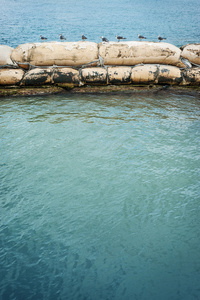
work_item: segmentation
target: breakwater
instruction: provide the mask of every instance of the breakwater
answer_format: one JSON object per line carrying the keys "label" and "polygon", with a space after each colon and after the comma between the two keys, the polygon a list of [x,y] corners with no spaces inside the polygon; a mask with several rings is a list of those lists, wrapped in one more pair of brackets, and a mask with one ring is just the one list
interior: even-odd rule
{"label": "breakwater", "polygon": [[61,84],[69,88],[80,87],[86,85],[106,85],[143,84],[147,85],[152,84],[158,85],[199,86],[200,82],[200,44],[192,44],[183,46],[179,48],[171,44],[162,42],[147,42],[141,41],[98,43],[82,41],[78,42],[49,42],[24,44],[20,45],[14,49],[5,45],[0,45],[0,86],[4,87],[11,86],[16,86],[25,87],[29,86],[36,87],[44,85],[56,85]]}

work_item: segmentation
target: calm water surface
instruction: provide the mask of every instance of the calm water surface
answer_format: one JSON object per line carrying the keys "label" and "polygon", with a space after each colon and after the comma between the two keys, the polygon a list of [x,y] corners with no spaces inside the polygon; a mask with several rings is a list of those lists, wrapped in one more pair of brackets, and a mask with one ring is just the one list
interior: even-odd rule
{"label": "calm water surface", "polygon": [[85,34],[90,41],[101,42],[100,36],[106,36],[110,41],[114,41],[116,35],[123,35],[129,40],[138,40],[138,33],[146,36],[148,41],[156,41],[159,34],[166,37],[168,42],[178,46],[184,45],[188,43],[200,43],[200,4],[199,0],[112,0],[93,0],[89,1],[81,0],[72,1],[66,0],[61,0],[57,1],[53,0],[0,0],[1,13],[0,14],[0,44],[4,44],[15,47],[22,43],[33,42],[40,42],[40,34],[47,37],[49,41],[58,41],[60,33],[64,34],[68,41],[79,41],[81,38],[81,34]]}
{"label": "calm water surface", "polygon": [[163,96],[63,96],[5,99],[0,101],[0,149],[1,153],[0,186],[0,300],[40,299],[109,300],[155,299],[160,300],[176,299],[188,300],[199,299],[200,291],[200,203],[199,171],[200,129],[200,102],[198,97],[173,95]]}
{"label": "calm water surface", "polygon": [[[200,147],[200,101],[198,97],[173,95],[153,96],[65,96],[60,96],[5,99],[0,101],[0,294],[0,300],[150,300],[190,300],[199,299],[200,291],[200,185],[199,159]],[[91,41],[100,42],[100,36],[104,35],[110,40],[115,40],[115,34],[126,36],[127,40],[137,40],[137,33],[145,35],[149,41],[156,41],[158,34],[165,36],[168,42],[178,46],[200,41],[200,9],[199,0],[148,0],[100,1],[8,0],[0,0],[0,43],[15,47],[21,43],[38,42],[40,34],[47,36],[48,41],[58,41],[60,33],[64,34],[68,41],[78,41],[83,33]]]}

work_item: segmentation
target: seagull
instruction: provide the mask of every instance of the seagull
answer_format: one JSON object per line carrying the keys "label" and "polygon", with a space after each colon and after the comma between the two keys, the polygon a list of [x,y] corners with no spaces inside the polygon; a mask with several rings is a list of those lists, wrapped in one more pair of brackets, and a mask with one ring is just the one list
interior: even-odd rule
{"label": "seagull", "polygon": [[102,42],[108,42],[110,41],[106,38],[102,36],[100,37],[102,40]]}
{"label": "seagull", "polygon": [[40,39],[43,40],[47,40],[47,38],[41,35],[40,34]]}
{"label": "seagull", "polygon": [[121,36],[116,35],[116,39],[117,39],[119,43],[120,40],[127,39]]}
{"label": "seagull", "polygon": [[87,37],[86,36],[82,34],[81,36],[83,41],[87,39]]}
{"label": "seagull", "polygon": [[164,38],[159,35],[158,38],[159,41],[166,40],[166,38]]}
{"label": "seagull", "polygon": [[145,39],[147,38],[143,36],[139,34],[138,33],[138,37],[140,40]]}
{"label": "seagull", "polygon": [[65,35],[59,34],[60,38],[60,40],[65,40],[67,39],[63,36]]}

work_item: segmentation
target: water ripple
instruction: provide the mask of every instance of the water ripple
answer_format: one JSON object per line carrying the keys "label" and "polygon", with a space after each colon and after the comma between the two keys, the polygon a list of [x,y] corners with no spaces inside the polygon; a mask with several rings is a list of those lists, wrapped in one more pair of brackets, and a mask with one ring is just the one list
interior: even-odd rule
{"label": "water ripple", "polygon": [[0,205],[0,299],[116,299],[175,299],[174,295],[179,294],[181,299],[194,299],[198,293],[200,251],[198,242],[200,225],[199,206],[199,150],[200,108],[198,98],[185,96],[134,97],[126,96],[62,96],[27,98],[1,101],[0,125],[1,151],[0,189],[1,200]]}

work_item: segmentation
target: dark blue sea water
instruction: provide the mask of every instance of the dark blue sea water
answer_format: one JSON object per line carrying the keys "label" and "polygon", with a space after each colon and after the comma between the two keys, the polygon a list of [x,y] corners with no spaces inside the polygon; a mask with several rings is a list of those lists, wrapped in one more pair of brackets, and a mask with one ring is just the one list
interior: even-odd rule
{"label": "dark blue sea water", "polygon": [[[157,94],[111,95],[65,95],[42,97],[0,98],[0,300],[170,300],[200,300],[200,113],[200,102],[199,95]],[[178,46],[200,40],[199,22],[200,8],[199,1],[170,0],[110,1],[60,1],[0,0],[0,43],[16,47],[19,43],[38,42],[40,34],[47,36],[49,41],[58,40],[60,32],[66,36],[68,41],[78,41],[83,32],[92,41],[99,42],[101,34],[113,41],[116,34],[124,35],[129,40],[137,40],[137,33],[145,35],[151,40],[155,40],[158,34],[167,37],[167,41]]]}
{"label": "dark blue sea water", "polygon": [[5,44],[14,47],[23,43],[40,41],[40,34],[46,36],[49,42],[59,40],[59,34],[62,33],[67,37],[67,41],[77,41],[81,39],[81,34],[85,34],[90,41],[101,42],[100,36],[105,36],[110,40],[115,40],[115,35],[123,35],[129,40],[138,40],[137,34],[145,35],[149,41],[156,41],[159,34],[166,37],[166,41],[175,45],[180,46],[189,43],[195,43],[200,42],[200,4],[199,0],[118,0],[93,0],[89,1],[81,0],[72,1],[66,0],[33,0],[0,0],[0,44]]}

